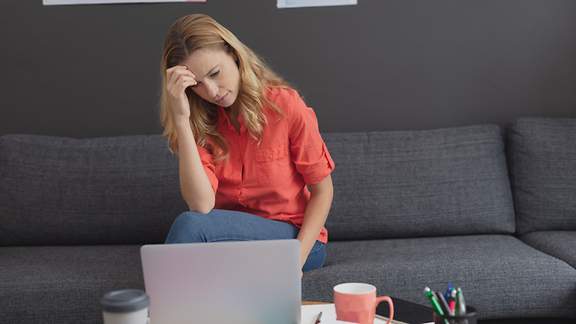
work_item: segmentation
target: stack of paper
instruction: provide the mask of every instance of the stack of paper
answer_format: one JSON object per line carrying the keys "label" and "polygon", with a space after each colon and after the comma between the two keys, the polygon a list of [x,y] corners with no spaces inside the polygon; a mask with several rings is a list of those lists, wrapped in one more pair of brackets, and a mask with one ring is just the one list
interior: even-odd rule
{"label": "stack of paper", "polygon": [[[336,316],[335,305],[332,303],[329,304],[302,305],[301,311],[302,319],[302,324],[313,324],[315,319],[319,312],[322,312],[321,324],[357,324],[354,323],[336,320]],[[374,321],[374,324],[384,324],[388,322],[388,318],[381,316],[377,315]],[[404,322],[393,320],[392,323],[395,324],[409,324]]]}

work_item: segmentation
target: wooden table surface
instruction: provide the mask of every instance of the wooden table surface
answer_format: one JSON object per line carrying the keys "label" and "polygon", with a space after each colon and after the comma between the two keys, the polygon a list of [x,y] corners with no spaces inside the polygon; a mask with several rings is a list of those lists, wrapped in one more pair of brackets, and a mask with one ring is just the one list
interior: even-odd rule
{"label": "wooden table surface", "polygon": [[308,305],[323,304],[327,304],[327,302],[317,301],[302,301],[302,305]]}

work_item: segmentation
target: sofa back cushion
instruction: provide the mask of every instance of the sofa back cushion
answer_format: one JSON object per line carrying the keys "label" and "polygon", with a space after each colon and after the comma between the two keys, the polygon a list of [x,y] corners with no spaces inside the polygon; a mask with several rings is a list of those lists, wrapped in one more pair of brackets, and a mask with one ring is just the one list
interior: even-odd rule
{"label": "sofa back cushion", "polygon": [[509,144],[509,149],[512,184],[516,211],[518,232],[522,234],[528,232],[543,230],[576,230],[576,119],[528,118],[522,118],[515,121],[510,129]]}
{"label": "sofa back cushion", "polygon": [[174,218],[187,208],[179,193],[177,159],[169,153],[165,139],[158,135],[148,135],[82,139],[33,135],[5,135],[0,137],[0,245],[97,244],[133,244],[162,242]]}
{"label": "sofa back cushion", "polygon": [[[348,133],[324,133],[323,137],[336,164],[333,174],[335,195],[327,226],[331,240],[361,239],[487,233],[510,233],[514,231],[514,217],[500,129],[494,125],[473,126],[431,130]],[[82,139],[36,135],[0,135],[0,245],[93,244],[128,244],[161,243],[175,217],[188,208],[179,193],[178,160],[169,153],[165,139],[158,135],[143,135]]]}
{"label": "sofa back cushion", "polygon": [[513,207],[501,129],[496,125],[477,125],[473,126],[428,130],[366,132],[360,133],[331,133],[323,136],[336,166],[332,174],[334,185],[334,200],[327,223],[330,240],[376,239],[382,238],[491,233],[512,233],[515,229]]}

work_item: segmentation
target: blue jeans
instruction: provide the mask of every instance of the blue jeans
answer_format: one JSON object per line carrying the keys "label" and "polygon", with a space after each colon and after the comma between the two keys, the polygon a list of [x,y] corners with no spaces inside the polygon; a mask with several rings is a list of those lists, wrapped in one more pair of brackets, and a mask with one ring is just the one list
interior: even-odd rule
{"label": "blue jeans", "polygon": [[[214,209],[210,213],[205,214],[188,211],[181,214],[175,219],[165,240],[165,244],[204,242],[235,241],[262,240],[293,239],[297,238],[299,230],[296,226],[286,222],[271,220],[248,213],[230,210]],[[308,256],[307,260],[302,270],[304,272],[322,267],[326,258],[326,251],[325,244],[319,241],[316,241]]]}

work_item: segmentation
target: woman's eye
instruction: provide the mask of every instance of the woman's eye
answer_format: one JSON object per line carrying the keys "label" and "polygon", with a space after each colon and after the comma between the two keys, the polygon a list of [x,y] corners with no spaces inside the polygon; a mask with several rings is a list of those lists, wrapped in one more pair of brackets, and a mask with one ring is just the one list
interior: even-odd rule
{"label": "woman's eye", "polygon": [[217,71],[213,73],[212,72],[211,77],[213,77],[219,74],[220,71]]}

